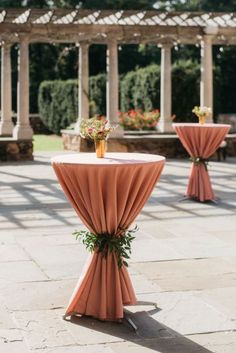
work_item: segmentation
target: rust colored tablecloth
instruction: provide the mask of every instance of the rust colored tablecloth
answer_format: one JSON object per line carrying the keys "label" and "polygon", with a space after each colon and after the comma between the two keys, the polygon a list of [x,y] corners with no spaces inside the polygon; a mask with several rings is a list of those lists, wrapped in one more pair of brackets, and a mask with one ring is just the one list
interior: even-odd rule
{"label": "rust colored tablecloth", "polygon": [[[157,155],[122,153],[107,153],[105,158],[96,158],[95,154],[87,153],[59,156],[52,159],[52,164],[59,181],[68,199],[76,211],[80,218],[90,231],[96,234],[102,233],[117,234],[120,227],[127,229],[136,218],[147,200],[160,176],[164,166],[165,158]],[[81,277],[69,303],[66,313],[68,316],[74,313],[92,316],[104,320],[115,320],[123,318],[123,304],[135,304],[136,298],[126,266],[118,267],[116,255],[112,252],[105,257],[96,251],[91,257],[84,272]]]}
{"label": "rust colored tablecloth", "polygon": [[[173,126],[183,145],[192,158],[199,158],[206,160],[214,153],[224,139],[230,128],[230,125],[222,124],[203,124],[203,125],[191,123],[175,123]],[[214,200],[215,196],[211,184],[206,164],[202,163],[193,163],[187,189],[186,195],[202,202],[209,200]]]}

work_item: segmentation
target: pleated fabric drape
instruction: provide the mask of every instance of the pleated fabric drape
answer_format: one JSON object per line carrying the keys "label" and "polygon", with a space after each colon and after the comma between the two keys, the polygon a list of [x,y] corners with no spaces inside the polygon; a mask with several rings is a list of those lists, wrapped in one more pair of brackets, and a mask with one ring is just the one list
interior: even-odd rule
{"label": "pleated fabric drape", "polygon": [[[115,234],[119,232],[120,227],[127,229],[133,222],[149,197],[161,174],[164,164],[164,158],[157,157],[156,161],[149,162],[148,154],[145,161],[139,161],[138,154],[134,154],[132,164],[130,160],[133,154],[127,154],[127,159],[123,159],[119,162],[119,154],[114,154],[119,164],[106,162],[105,158],[100,164],[58,163],[58,161],[51,162],[64,192],[80,218],[90,231],[96,234],[104,233]],[[92,316],[104,320],[116,320],[123,317],[123,304],[135,304],[136,299],[133,287],[126,266],[118,267],[116,255],[110,252],[105,258],[101,253],[94,252],[91,257],[81,277],[69,303],[66,313],[68,315],[75,313]],[[138,160],[135,164],[135,155]]]}
{"label": "pleated fabric drape", "polygon": [[[173,124],[174,127],[183,145],[191,157],[200,157],[206,160],[217,150],[221,143],[224,139],[230,128],[230,125],[218,124],[207,124],[203,125],[195,124]],[[192,166],[188,185],[186,195],[190,197],[195,198],[202,202],[215,199],[215,195],[212,189],[211,183],[208,172],[203,163],[195,164],[193,162]]]}

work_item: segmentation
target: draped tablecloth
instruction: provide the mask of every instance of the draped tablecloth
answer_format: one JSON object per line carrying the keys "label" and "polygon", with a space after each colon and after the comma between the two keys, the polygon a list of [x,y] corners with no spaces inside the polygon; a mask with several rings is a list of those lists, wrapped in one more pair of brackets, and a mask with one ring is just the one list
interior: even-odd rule
{"label": "draped tablecloth", "polygon": [[230,128],[230,125],[224,124],[203,124],[203,125],[195,123],[175,123],[173,126],[183,145],[191,157],[193,162],[186,195],[202,202],[209,200],[214,200],[215,196],[211,184],[207,168],[207,160],[218,148],[228,132]]}
{"label": "draped tablecloth", "polygon": [[[164,157],[155,155],[126,153],[107,153],[105,158],[96,158],[95,154],[89,153],[79,153],[77,154],[57,156],[52,159],[52,165],[64,192],[80,218],[89,230],[96,234],[108,233],[114,235],[118,234],[120,228],[127,229],[135,219],[145,204],[161,174],[165,161]],[[80,278],[66,311],[66,316],[74,314],[89,315],[104,320],[115,320],[123,318],[123,305],[136,304],[136,298],[127,269],[124,265],[119,269],[115,252],[109,252],[105,258],[101,252],[95,252],[91,256],[86,268]]]}

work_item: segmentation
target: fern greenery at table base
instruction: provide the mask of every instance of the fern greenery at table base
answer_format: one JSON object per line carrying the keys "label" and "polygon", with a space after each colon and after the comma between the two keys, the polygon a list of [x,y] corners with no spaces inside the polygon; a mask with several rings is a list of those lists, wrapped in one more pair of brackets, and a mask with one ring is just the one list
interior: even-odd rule
{"label": "fern greenery at table base", "polygon": [[131,250],[131,242],[135,239],[134,234],[138,229],[137,225],[135,228],[131,230],[127,229],[120,228],[118,234],[110,234],[105,232],[103,233],[97,234],[84,230],[72,232],[74,236],[75,234],[76,239],[80,239],[82,243],[87,247],[85,248],[91,252],[98,252],[102,253],[102,256],[106,257],[110,251],[116,253],[119,269],[124,265],[124,266],[128,267],[128,264],[126,260],[130,258]]}

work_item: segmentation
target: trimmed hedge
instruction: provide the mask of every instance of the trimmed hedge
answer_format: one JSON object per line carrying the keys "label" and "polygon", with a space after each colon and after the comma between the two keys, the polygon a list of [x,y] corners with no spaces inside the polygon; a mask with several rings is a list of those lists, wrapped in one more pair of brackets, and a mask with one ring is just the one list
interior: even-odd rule
{"label": "trimmed hedge", "polygon": [[101,74],[94,76],[90,77],[89,85],[90,87],[90,116],[94,116],[95,114],[104,115],[106,114],[106,74]]}
{"label": "trimmed hedge", "polygon": [[57,134],[60,134],[60,130],[65,128],[75,121],[78,114],[78,85],[76,80],[61,81],[58,80],[54,81],[46,81],[42,82],[39,88],[38,104],[39,106],[39,113],[43,122],[49,130]]}
{"label": "trimmed hedge", "polygon": [[[52,131],[57,134],[72,123],[76,121],[78,113],[78,80],[69,80],[67,81],[45,81],[40,85],[39,94],[39,111],[45,125]],[[141,109],[144,111],[149,111],[160,108],[160,66],[156,65],[152,65],[145,68],[138,69],[120,77],[120,103],[121,111],[125,112],[131,109]],[[172,67],[172,111],[176,116],[176,121],[196,121],[196,118],[191,111],[194,106],[199,104],[200,68],[198,63],[190,61],[177,61]],[[106,74],[100,74],[90,78],[90,116],[97,114],[106,115]],[[214,105],[214,114],[216,115],[219,110],[219,95],[220,89],[219,70],[215,70],[214,75]]]}
{"label": "trimmed hedge", "polygon": [[[155,109],[160,108],[160,66],[156,65],[151,65],[151,66],[133,71],[127,74],[124,78],[121,84],[121,110],[126,111],[131,108],[137,109],[141,109],[145,111],[149,111]],[[179,61],[173,65],[172,70],[172,110],[179,121],[189,120],[192,116],[191,110],[194,105],[199,105],[199,91],[200,69],[198,64],[190,61]]]}
{"label": "trimmed hedge", "polygon": [[[54,81],[46,81],[42,82],[39,88],[38,103],[39,109],[39,113],[46,127],[51,131],[57,134],[60,134],[60,130],[66,128],[77,120],[78,112],[78,80],[68,80],[66,81],[56,80]],[[105,114],[106,96],[106,74],[101,74],[90,78],[89,86],[90,84],[90,116],[94,116],[96,114]]]}
{"label": "trimmed hedge", "polygon": [[159,108],[160,104],[159,100],[160,90],[160,67],[157,65],[152,65],[145,68],[139,69],[135,71],[132,71],[125,75],[122,81],[120,86],[121,96],[121,111],[127,111],[132,108],[133,109],[141,109],[144,111],[150,111]]}

